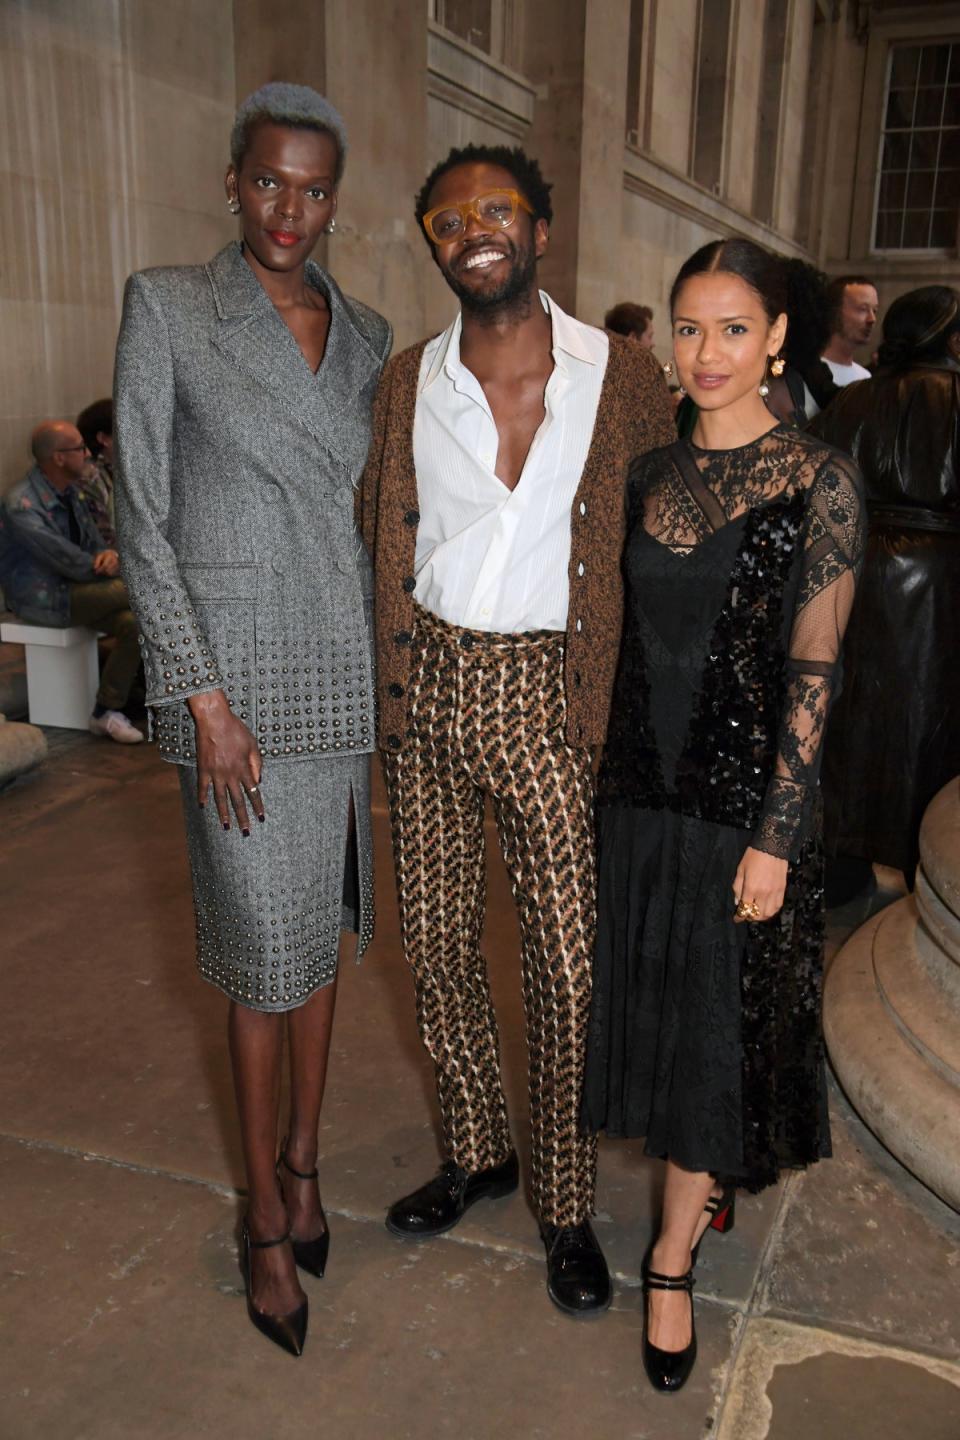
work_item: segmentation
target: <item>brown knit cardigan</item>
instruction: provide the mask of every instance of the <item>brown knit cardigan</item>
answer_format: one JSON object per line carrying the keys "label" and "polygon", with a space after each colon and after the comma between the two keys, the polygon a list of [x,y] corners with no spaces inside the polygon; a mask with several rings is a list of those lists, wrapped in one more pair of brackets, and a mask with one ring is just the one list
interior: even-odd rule
{"label": "brown knit cardigan", "polygon": [[[623,596],[620,564],[624,535],[624,480],[630,458],[677,439],[664,374],[649,351],[613,334],[589,451],[571,510],[571,549],[569,567],[569,604],[565,656],[566,736],[568,743],[586,747],[604,741],[621,634]],[[374,560],[379,747],[389,753],[401,750],[406,734],[415,581],[414,566],[419,507],[413,451],[413,428],[421,359],[426,341],[393,356],[382,373],[374,405],[372,442],[358,497],[358,522]]]}

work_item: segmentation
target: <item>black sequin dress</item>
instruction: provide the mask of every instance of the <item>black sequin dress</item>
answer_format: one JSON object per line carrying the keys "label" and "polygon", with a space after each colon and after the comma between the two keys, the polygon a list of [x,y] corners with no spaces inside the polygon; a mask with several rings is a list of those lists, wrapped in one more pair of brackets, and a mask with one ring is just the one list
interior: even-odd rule
{"label": "black sequin dress", "polygon": [[[599,892],[598,932],[583,1114],[587,1128],[646,1139],[646,1152],[757,1190],[774,1181],[783,1166],[805,1165],[830,1152],[820,1017],[823,927],[818,789],[820,743],[831,698],[837,689],[839,653],[865,540],[860,477],[849,458],[806,435],[778,426],[753,443],[732,451],[705,451],[685,440],[642,457],[630,468],[624,566],[627,602],[621,656],[598,792]],[[790,860],[785,905],[765,924],[734,924],[733,876],[748,845]]]}

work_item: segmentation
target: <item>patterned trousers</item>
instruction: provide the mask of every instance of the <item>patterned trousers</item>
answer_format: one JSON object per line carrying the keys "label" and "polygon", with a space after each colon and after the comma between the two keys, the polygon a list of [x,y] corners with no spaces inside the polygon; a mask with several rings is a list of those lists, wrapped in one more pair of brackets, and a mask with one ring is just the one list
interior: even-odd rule
{"label": "patterned trousers", "polygon": [[578,1123],[590,998],[595,924],[594,784],[589,752],[568,746],[564,740],[563,635],[555,631],[496,635],[453,627],[417,607],[414,633],[408,733],[401,753],[385,757],[403,943],[414,976],[420,1036],[434,1062],[447,1155],[471,1172],[501,1164],[513,1149],[500,1073],[498,1031],[480,944],[485,904],[484,800],[489,795],[520,918],[532,1130],[532,1194],[543,1222],[574,1225],[592,1211],[596,1166],[596,1138],[582,1134]]}

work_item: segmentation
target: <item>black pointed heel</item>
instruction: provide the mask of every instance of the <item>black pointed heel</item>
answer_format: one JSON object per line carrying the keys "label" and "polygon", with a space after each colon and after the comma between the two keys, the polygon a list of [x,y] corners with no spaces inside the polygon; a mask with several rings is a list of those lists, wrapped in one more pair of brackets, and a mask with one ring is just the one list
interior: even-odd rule
{"label": "black pointed heel", "polygon": [[[325,1228],[321,1235],[311,1240],[299,1240],[291,1236],[294,1258],[297,1266],[318,1278],[323,1278],[328,1257],[330,1240],[326,1217],[321,1207],[321,1214]],[[316,1168],[311,1172],[302,1172],[294,1168],[287,1159],[285,1151],[286,1141],[277,1162],[278,1172],[281,1164],[290,1174],[301,1180],[317,1180],[319,1173]]]}
{"label": "black pointed heel", "polygon": [[[697,1354],[697,1343],[692,1295],[694,1282],[692,1266],[683,1276],[668,1276],[651,1270],[644,1264],[643,1271],[644,1318],[643,1331],[643,1364],[650,1383],[660,1393],[674,1393],[682,1388],[693,1370]],[[690,1298],[691,1320],[691,1341],[682,1351],[666,1351],[652,1344],[648,1337],[648,1295],[653,1290],[666,1291],[685,1290]]]}
{"label": "black pointed heel", "polygon": [[241,1233],[240,1265],[244,1281],[248,1315],[253,1325],[263,1334],[281,1348],[296,1357],[301,1356],[306,1338],[308,1318],[308,1303],[306,1299],[296,1310],[280,1317],[256,1308],[253,1303],[251,1289],[250,1249],[265,1249],[286,1243],[290,1238],[289,1234],[275,1239],[259,1241],[252,1240],[245,1219]]}

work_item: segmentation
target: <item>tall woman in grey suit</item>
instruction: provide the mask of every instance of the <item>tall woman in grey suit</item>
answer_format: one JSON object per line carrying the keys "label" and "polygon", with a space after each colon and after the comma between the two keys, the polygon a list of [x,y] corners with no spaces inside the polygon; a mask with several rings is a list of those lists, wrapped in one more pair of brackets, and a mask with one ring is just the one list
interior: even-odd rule
{"label": "tall woman in grey suit", "polygon": [[[194,889],[199,972],[229,996],[229,1037],[249,1191],[241,1252],[251,1320],[272,1339],[299,1355],[306,1334],[307,1304],[296,1266],[322,1276],[329,1240],[316,1182],[317,1134],[333,1014],[341,926],[359,931],[358,956],[372,937],[372,855],[369,831],[369,754],[374,748],[369,559],[354,525],[354,491],[368,450],[370,401],[391,341],[389,325],[376,313],[344,297],[329,274],[307,259],[322,233],[332,231],[346,149],[342,120],[320,95],[303,87],[271,83],[249,97],[237,113],[226,180],[227,203],[241,218],[243,237],[205,265],[147,270],[128,281],[116,369],[117,511],[125,576],[141,631],[154,731],[162,757],[179,765]],[[276,1153],[284,1029],[290,1041],[291,1107],[286,1141]]]}

